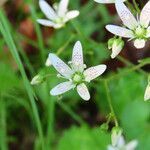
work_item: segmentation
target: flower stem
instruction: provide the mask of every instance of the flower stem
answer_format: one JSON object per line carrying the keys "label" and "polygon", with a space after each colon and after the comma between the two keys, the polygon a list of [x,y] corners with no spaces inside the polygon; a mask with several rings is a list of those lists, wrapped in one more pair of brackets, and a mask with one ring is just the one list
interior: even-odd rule
{"label": "flower stem", "polygon": [[14,41],[13,37],[12,37],[10,28],[9,23],[2,9],[0,11],[0,20],[1,18],[0,27],[0,31],[2,34],[9,49],[13,57],[17,64],[20,71],[21,75],[23,79],[23,82],[31,104],[34,117],[36,126],[39,134],[39,136],[41,143],[42,150],[44,150],[44,143],[43,132],[41,123],[38,111],[38,108],[37,108],[33,93],[33,90],[28,79],[22,62],[19,54],[15,44]]}
{"label": "flower stem", "polygon": [[8,150],[7,134],[7,127],[6,123],[7,119],[7,115],[6,111],[7,113],[6,107],[7,107],[5,102],[0,92],[0,130],[1,128],[0,133],[0,140],[1,138],[0,143],[0,149],[3,150]]}
{"label": "flower stem", "polygon": [[71,43],[74,37],[74,33],[73,35],[71,35],[69,39],[65,42],[65,44],[58,49],[56,53],[58,55],[60,55],[65,49],[68,45],[69,45],[70,41]]}
{"label": "flower stem", "polygon": [[[131,68],[123,72],[121,72],[108,78],[107,80],[111,81],[110,80],[118,79],[118,78],[126,75],[131,72],[138,70],[143,67],[149,64],[150,64],[149,62],[144,62],[139,64],[135,66],[134,66]],[[148,74],[146,74],[144,75],[148,76]]]}
{"label": "flower stem", "polygon": [[78,115],[76,113],[75,114],[73,110],[72,112],[72,109],[66,105],[66,104],[61,101],[57,101],[57,104],[65,111],[77,122],[81,125],[85,125],[86,124],[84,120]]}
{"label": "flower stem", "polygon": [[113,107],[111,98],[110,93],[110,91],[108,85],[108,81],[106,80],[104,80],[104,84],[106,92],[107,99],[111,113],[113,117],[115,124],[116,127],[120,126],[119,125],[115,112]]}

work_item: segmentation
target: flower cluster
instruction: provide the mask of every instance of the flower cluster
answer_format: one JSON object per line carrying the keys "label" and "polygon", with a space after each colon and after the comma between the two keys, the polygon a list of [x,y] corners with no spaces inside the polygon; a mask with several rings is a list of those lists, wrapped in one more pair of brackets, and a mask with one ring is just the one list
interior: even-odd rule
{"label": "flower cluster", "polygon": [[[72,89],[76,89],[81,98],[86,101],[90,99],[90,94],[86,84],[90,82],[99,76],[104,73],[107,67],[103,64],[92,67],[86,69],[86,65],[84,64],[83,57],[83,51],[82,46],[80,41],[77,41],[73,47],[72,58],[67,64],[62,61],[59,57],[52,53],[50,53],[46,62],[46,66],[52,66],[56,69],[58,73],[57,77],[62,78],[68,80],[61,83],[54,87],[49,93],[54,96],[60,95]],[[139,49],[144,47],[146,42],[150,37],[150,25],[149,27],[150,19],[150,2],[149,0],[140,13],[136,18],[127,7],[124,3],[127,0],[93,0],[99,3],[103,3],[107,4],[110,3],[114,3],[118,14],[121,20],[122,20],[123,26],[110,25],[106,25],[107,30],[115,35],[113,38],[109,39],[108,44],[108,49],[112,49],[111,59],[113,59],[120,53],[123,48],[125,43],[122,38],[127,38],[133,41],[136,48]],[[40,0],[39,3],[41,9],[45,15],[49,19],[39,19],[37,20],[40,24],[58,29],[64,26],[69,20],[74,18],[79,15],[79,11],[76,10],[68,11],[69,0],[61,0],[59,4],[55,4],[53,8],[44,0]],[[114,129],[116,130],[112,130],[112,144],[108,146],[108,150],[133,150],[137,147],[138,141],[134,140],[126,144],[124,138],[122,134],[122,130]],[[44,78],[39,75],[36,75],[31,82],[33,85],[38,83],[43,82]],[[150,81],[149,79],[144,98],[146,101],[150,99]]]}
{"label": "flower cluster", "polygon": [[[127,38],[134,41],[134,46],[137,48],[143,48],[146,42],[150,37],[150,25],[149,27],[150,19],[149,15],[150,13],[150,1],[145,5],[137,19],[134,16],[126,6],[124,3],[125,0],[95,0],[96,2],[101,3],[114,3],[118,14],[123,22],[123,26],[110,25],[106,25],[106,29],[116,35],[112,38],[108,40],[108,49],[112,49],[111,59],[113,59],[120,53],[124,46],[124,42],[121,38]],[[100,65],[84,70],[86,66],[83,62],[83,55],[81,43],[77,41],[73,49],[72,61],[69,62],[70,67],[61,60],[54,54],[50,53],[48,58],[46,61],[45,66],[49,66],[53,65],[56,70],[61,74],[57,75],[64,78],[68,80],[67,82],[61,83],[51,90],[51,95],[60,95],[72,89],[76,88],[78,93],[84,100],[90,100],[90,95],[86,86],[85,83],[89,82],[103,73],[106,69],[106,65]],[[79,11],[77,10],[68,11],[69,0],[60,0],[60,4],[55,4],[53,8],[44,0],[40,0],[39,3],[40,8],[48,19],[38,19],[37,22],[43,25],[52,27],[57,29],[63,27],[65,23],[79,15]],[[38,75],[33,78],[31,84],[38,84],[44,80]],[[149,82],[145,92],[144,100],[148,100],[150,97],[150,86]]]}
{"label": "flower cluster", "polygon": [[[115,6],[118,14],[123,23],[123,26],[109,25],[106,26],[106,29],[110,32],[116,35],[117,36],[125,38],[129,38],[129,40],[133,40],[134,42],[134,46],[138,49],[144,48],[145,46],[146,41],[149,40],[150,36],[150,26],[149,28],[150,18],[149,16],[150,12],[150,1],[147,2],[147,3],[142,10],[140,15],[138,17],[137,15],[137,20],[134,16],[126,6],[121,0],[116,0],[115,2]],[[118,53],[119,52],[116,52],[116,56]]]}

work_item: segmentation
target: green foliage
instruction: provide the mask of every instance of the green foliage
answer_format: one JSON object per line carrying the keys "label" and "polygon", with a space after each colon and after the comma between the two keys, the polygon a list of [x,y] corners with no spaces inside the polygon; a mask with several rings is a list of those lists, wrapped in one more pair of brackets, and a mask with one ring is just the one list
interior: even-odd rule
{"label": "green foliage", "polygon": [[[14,23],[10,21],[3,11],[0,11],[0,29],[1,33],[0,40],[0,125],[0,149],[5,150],[9,149],[9,145],[13,147],[14,145],[19,149],[25,148],[30,149],[41,150],[43,145],[43,150],[51,150],[55,149],[60,150],[106,150],[106,147],[111,143],[110,138],[111,128],[114,127],[114,115],[110,109],[108,101],[111,101],[117,119],[127,142],[133,139],[137,139],[139,143],[137,150],[149,150],[150,144],[150,103],[143,101],[144,93],[147,83],[148,73],[140,68],[150,63],[150,58],[140,60],[139,64],[135,65],[122,57],[118,58],[126,66],[116,71],[108,66],[108,70],[106,74],[92,82],[88,85],[91,95],[91,100],[87,102],[81,100],[75,89],[59,97],[54,97],[50,96],[50,90],[59,83],[65,80],[56,77],[57,73],[53,67],[45,67],[44,64],[49,52],[56,53],[60,58],[66,62],[70,61],[74,43],[79,39],[83,46],[84,60],[88,67],[103,63],[107,63],[113,65],[114,61],[110,60],[110,52],[107,47],[106,42],[108,37],[104,28],[107,23],[111,22],[114,18],[110,13],[105,5],[100,5],[91,0],[84,3],[86,1],[76,0],[77,1],[70,0],[70,9],[80,9],[80,16],[67,23],[65,27],[59,30],[53,30],[39,25],[35,20],[39,17],[43,17],[43,13],[39,9],[38,3],[30,0],[24,2],[25,6],[29,6],[28,12],[25,16],[23,10],[19,11],[19,15],[32,19],[31,23],[33,23],[34,33],[35,38],[31,39],[20,33],[18,28],[21,21],[18,16],[14,22],[17,22],[17,29]],[[36,86],[31,87],[30,81],[37,73],[44,78],[44,82]],[[22,43],[27,43],[27,49],[31,49],[31,54],[26,53],[26,49]],[[12,62],[12,58],[16,62],[15,66]],[[120,62],[116,60],[118,67]],[[50,35],[45,36],[45,32]],[[112,115],[109,119],[108,114]],[[10,58],[10,52],[12,55]]]}
{"label": "green foliage", "polygon": [[107,133],[100,130],[100,128],[95,128],[91,129],[86,126],[82,126],[84,127],[72,127],[68,130],[66,130],[63,134],[63,135],[60,139],[58,145],[58,150],[70,150],[68,149],[77,150],[96,150],[102,149],[100,150],[105,150],[107,146],[110,142],[110,135]]}
{"label": "green foliage", "polygon": [[10,66],[5,64],[1,62],[0,63],[0,84],[1,82],[0,90],[3,94],[3,92],[8,92],[8,90],[14,90],[15,87],[19,86],[19,82],[20,82],[18,78],[15,73]]}

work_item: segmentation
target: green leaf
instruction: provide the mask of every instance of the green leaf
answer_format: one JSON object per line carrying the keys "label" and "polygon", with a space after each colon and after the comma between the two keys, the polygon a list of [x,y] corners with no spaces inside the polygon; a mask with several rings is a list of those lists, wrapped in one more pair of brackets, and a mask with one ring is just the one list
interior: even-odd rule
{"label": "green leaf", "polygon": [[1,62],[0,63],[0,81],[1,85],[0,86],[0,90],[1,92],[5,92],[9,90],[12,90],[13,88],[18,86],[19,82],[19,80],[17,76],[10,66]]}
{"label": "green leaf", "polygon": [[100,128],[95,128],[91,129],[85,126],[79,127],[74,127],[76,126],[72,127],[68,130],[65,131],[63,135],[60,139],[58,143],[58,150],[91,150],[106,150],[107,145],[109,145],[110,141],[110,137],[108,133],[101,131]]}

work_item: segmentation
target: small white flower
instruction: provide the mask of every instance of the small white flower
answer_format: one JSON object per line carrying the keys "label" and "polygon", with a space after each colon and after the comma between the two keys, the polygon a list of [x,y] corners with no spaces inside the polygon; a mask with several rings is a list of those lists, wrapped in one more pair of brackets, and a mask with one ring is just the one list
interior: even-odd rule
{"label": "small white flower", "polygon": [[71,67],[71,68],[66,64],[59,58],[54,54],[50,53],[49,56],[49,58],[51,62],[54,67],[59,73],[59,77],[62,77],[68,80],[69,81],[64,82],[59,84],[50,91],[50,94],[54,96],[63,94],[64,93],[74,88],[76,88],[78,93],[81,97],[81,98],[85,100],[89,100],[90,99],[90,95],[86,85],[86,84],[84,83],[89,82],[94,79],[101,75],[106,69],[106,65],[100,65],[88,68],[89,69],[83,70],[85,69],[85,65],[83,61],[83,54],[81,42],[77,41],[74,46],[73,51],[71,63],[70,61],[69,63]]}
{"label": "small white flower", "polygon": [[[114,138],[115,138],[115,143],[112,143],[112,145],[109,145],[107,149],[108,150],[135,150],[135,148],[136,148],[138,144],[137,140],[133,140],[130,142],[126,144],[124,138],[120,133],[119,131],[118,136],[117,134]],[[114,139],[111,140],[113,141]],[[111,137],[113,138],[113,136]]]}
{"label": "small white flower", "polygon": [[[96,2],[106,4],[115,3],[115,0],[93,0]],[[127,0],[122,0],[125,1]]]}
{"label": "small white flower", "polygon": [[145,91],[144,98],[145,101],[150,100],[150,78],[149,76],[148,83],[148,84]]}
{"label": "small white flower", "polygon": [[112,49],[111,59],[112,58],[113,59],[120,53],[124,46],[124,41],[120,38],[115,38],[117,37],[109,39],[108,44],[108,48],[111,49]]}
{"label": "small white flower", "polygon": [[42,11],[48,19],[38,19],[37,22],[45,26],[53,27],[57,29],[62,27],[66,24],[65,23],[74,18],[78,16],[79,15],[79,11],[75,10],[68,11],[68,6],[69,0],[61,0],[59,4],[56,7],[56,4],[54,9],[44,0],[40,0],[39,3],[39,5]]}
{"label": "small white flower", "polygon": [[145,46],[145,42],[150,38],[150,29],[149,25],[150,21],[150,1],[147,2],[147,3],[142,10],[140,15],[139,18],[140,19],[136,19],[130,11],[122,1],[123,0],[116,0],[115,4],[118,14],[120,17],[125,27],[115,26],[117,25],[107,25],[106,28],[108,31],[116,35],[121,37],[128,38],[131,40],[134,40],[134,45],[137,49],[142,48]]}

